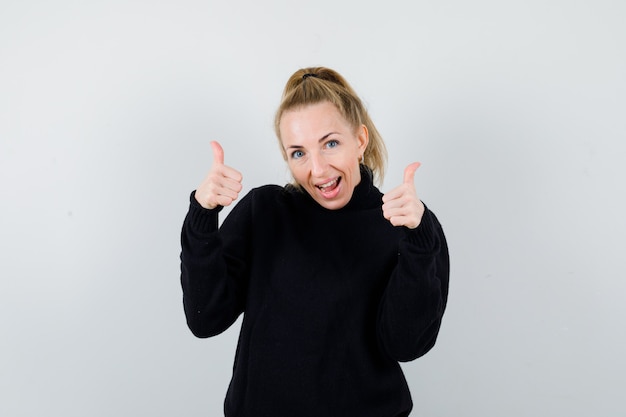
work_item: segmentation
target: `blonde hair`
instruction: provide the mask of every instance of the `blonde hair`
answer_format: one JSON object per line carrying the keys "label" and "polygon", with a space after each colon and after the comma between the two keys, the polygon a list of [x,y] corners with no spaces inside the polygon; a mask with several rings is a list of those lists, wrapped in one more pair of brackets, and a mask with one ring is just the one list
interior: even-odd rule
{"label": "blonde hair", "polygon": [[342,76],[332,69],[321,67],[311,67],[297,70],[289,79],[284,89],[281,103],[275,115],[274,126],[282,154],[286,160],[287,156],[283,147],[280,132],[280,122],[283,114],[288,111],[323,102],[331,102],[356,131],[362,124],[367,128],[369,135],[369,141],[363,156],[363,164],[371,170],[376,181],[379,185],[383,182],[387,157],[387,152],[382,138],[357,94]]}

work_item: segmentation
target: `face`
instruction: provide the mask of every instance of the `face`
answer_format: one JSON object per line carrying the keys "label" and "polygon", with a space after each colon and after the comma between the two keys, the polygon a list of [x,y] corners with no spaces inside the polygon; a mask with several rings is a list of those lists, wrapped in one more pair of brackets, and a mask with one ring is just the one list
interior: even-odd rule
{"label": "face", "polygon": [[350,200],[354,190],[361,180],[359,165],[359,160],[365,151],[368,141],[368,131],[363,125],[355,130],[343,117],[336,107],[328,101],[285,112],[282,116],[279,125],[281,135],[282,145],[285,151],[288,165],[296,182],[302,186],[316,202],[325,208],[333,210],[343,208]]}

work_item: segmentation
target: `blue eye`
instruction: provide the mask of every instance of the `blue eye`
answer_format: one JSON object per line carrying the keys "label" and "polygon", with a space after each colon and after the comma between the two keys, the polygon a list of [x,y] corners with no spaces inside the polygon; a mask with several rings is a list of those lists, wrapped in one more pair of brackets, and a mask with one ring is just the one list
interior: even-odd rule
{"label": "blue eye", "polygon": [[333,148],[338,146],[339,144],[340,143],[336,140],[331,140],[327,142],[326,145],[327,148]]}
{"label": "blue eye", "polygon": [[292,153],[291,155],[293,159],[298,159],[305,155],[304,154],[301,150],[297,150],[293,152]]}

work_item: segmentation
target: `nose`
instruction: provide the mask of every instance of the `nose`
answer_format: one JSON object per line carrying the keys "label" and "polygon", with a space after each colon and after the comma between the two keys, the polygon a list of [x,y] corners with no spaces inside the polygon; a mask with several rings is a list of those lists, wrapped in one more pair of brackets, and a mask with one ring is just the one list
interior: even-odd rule
{"label": "nose", "polygon": [[312,176],[322,178],[326,172],[328,167],[328,163],[326,160],[325,156],[320,153],[313,153],[310,158],[311,168],[311,172]]}

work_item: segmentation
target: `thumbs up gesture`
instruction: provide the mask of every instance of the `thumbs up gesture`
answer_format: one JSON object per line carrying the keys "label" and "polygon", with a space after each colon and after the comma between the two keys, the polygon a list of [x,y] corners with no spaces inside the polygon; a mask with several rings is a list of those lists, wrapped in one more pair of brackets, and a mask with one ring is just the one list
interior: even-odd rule
{"label": "thumbs up gesture", "polygon": [[212,140],[211,145],[213,153],[213,164],[208,174],[201,184],[196,190],[195,197],[202,207],[212,209],[218,206],[228,206],[238,198],[238,194],[242,189],[242,174],[238,171],[228,166],[224,165],[224,152],[220,144]]}
{"label": "thumbs up gesture", "polygon": [[419,199],[415,190],[414,181],[414,174],[421,164],[418,161],[407,166],[404,171],[404,177],[403,184],[391,190],[383,196],[383,216],[395,226],[405,226],[411,229],[416,228],[420,224],[424,210],[424,205]]}

